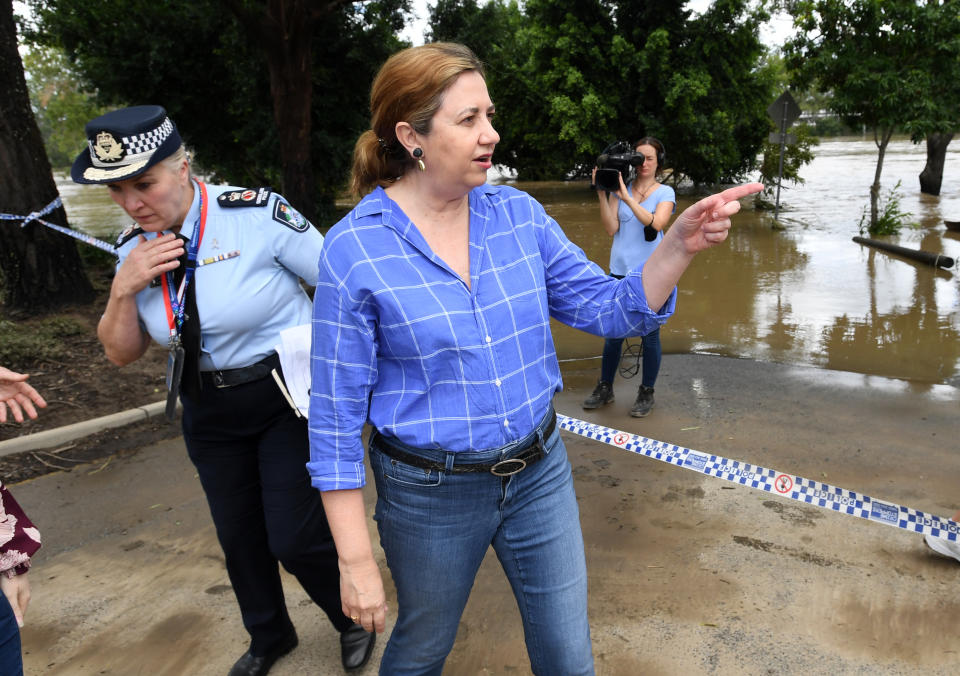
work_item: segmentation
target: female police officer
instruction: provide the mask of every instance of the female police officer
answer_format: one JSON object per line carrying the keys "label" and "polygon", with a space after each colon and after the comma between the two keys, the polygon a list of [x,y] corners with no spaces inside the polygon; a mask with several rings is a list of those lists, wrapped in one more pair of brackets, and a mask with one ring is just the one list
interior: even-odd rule
{"label": "female police officer", "polygon": [[367,661],[375,638],[342,614],[336,553],[318,492],[312,489],[304,466],[309,454],[306,424],[286,402],[270,372],[280,368],[275,348],[281,330],[309,321],[310,303],[298,280],[316,284],[316,262],[324,238],[280,196],[265,188],[255,191],[207,185],[193,177],[176,127],[160,106],[137,106],[107,113],[87,123],[88,148],[77,157],[71,172],[75,182],[106,184],[114,201],[137,223],[118,239],[118,267],[98,333],[109,361],[122,366],[142,357],[152,339],[169,347],[168,404],[174,401],[181,378],[182,424],[187,449],[205,491],[245,626],[251,637],[250,647],[229,673],[233,676],[267,673],[274,662],[297,645],[297,636],[286,610],[277,561],[293,574],[341,634],[344,668],[357,669]]}

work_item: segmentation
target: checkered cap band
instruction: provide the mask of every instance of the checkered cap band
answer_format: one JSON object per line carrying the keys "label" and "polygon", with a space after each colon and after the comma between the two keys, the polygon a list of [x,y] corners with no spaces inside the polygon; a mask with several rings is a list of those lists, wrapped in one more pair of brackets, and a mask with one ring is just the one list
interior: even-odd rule
{"label": "checkered cap band", "polygon": [[91,162],[96,167],[112,169],[134,164],[143,165],[153,153],[170,135],[174,129],[173,123],[168,116],[159,126],[147,132],[131,136],[123,136],[120,141],[124,149],[125,154],[121,162],[105,162],[100,160],[94,151],[95,142],[88,139]]}

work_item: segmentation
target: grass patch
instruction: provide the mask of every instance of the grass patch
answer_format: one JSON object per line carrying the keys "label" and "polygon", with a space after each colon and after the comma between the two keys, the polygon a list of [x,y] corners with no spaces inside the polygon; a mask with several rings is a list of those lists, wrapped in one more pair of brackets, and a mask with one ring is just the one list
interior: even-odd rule
{"label": "grass patch", "polygon": [[866,208],[862,214],[858,228],[861,236],[866,232],[872,236],[881,236],[898,234],[901,228],[908,224],[908,220],[913,213],[903,211],[900,204],[901,196],[900,192],[901,182],[899,181],[889,192],[885,200],[881,200],[879,205],[877,222],[870,224]]}
{"label": "grass patch", "polygon": [[73,340],[80,336],[87,337],[90,329],[80,320],[65,316],[59,315],[19,321],[0,320],[0,363],[7,365],[16,365],[16,369],[21,371],[40,363],[54,361],[63,361],[69,356]]}

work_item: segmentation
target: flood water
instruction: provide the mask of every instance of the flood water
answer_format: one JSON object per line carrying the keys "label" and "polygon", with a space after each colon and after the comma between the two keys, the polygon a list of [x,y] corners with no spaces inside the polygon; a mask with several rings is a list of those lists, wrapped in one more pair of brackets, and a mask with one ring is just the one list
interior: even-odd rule
{"label": "flood water", "polygon": [[[681,280],[677,311],[661,332],[665,353],[694,352],[819,367],[903,379],[910,388],[922,391],[934,384],[960,384],[960,269],[941,270],[853,243],[874,175],[877,151],[871,139],[827,139],[815,150],[816,158],[801,171],[805,184],[783,186],[779,229],[774,228],[773,213],[756,211],[745,204],[726,244],[699,255]],[[925,147],[901,138],[888,146],[882,177],[883,196],[901,180],[901,209],[912,214],[913,225],[887,241],[960,259],[960,235],[944,231],[943,219],[960,220],[960,142],[949,146],[941,196],[920,195],[918,177],[925,163]],[[530,182],[516,185],[534,195],[589,257],[606,269],[611,241],[600,226],[597,199],[583,182]],[[78,186],[59,176],[58,183],[72,226],[111,242],[129,220],[110,200],[105,189]],[[557,350],[564,363],[598,366],[602,340],[555,323]],[[677,213],[694,200],[680,195]]]}

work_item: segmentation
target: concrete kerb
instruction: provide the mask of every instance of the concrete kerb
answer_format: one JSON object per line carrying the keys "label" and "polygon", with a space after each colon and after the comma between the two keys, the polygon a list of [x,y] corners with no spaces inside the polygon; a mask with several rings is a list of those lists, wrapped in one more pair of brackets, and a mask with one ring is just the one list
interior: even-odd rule
{"label": "concrete kerb", "polygon": [[166,401],[160,401],[124,411],[54,429],[0,441],[0,457],[19,452],[51,448],[108,429],[142,421],[165,413]]}

